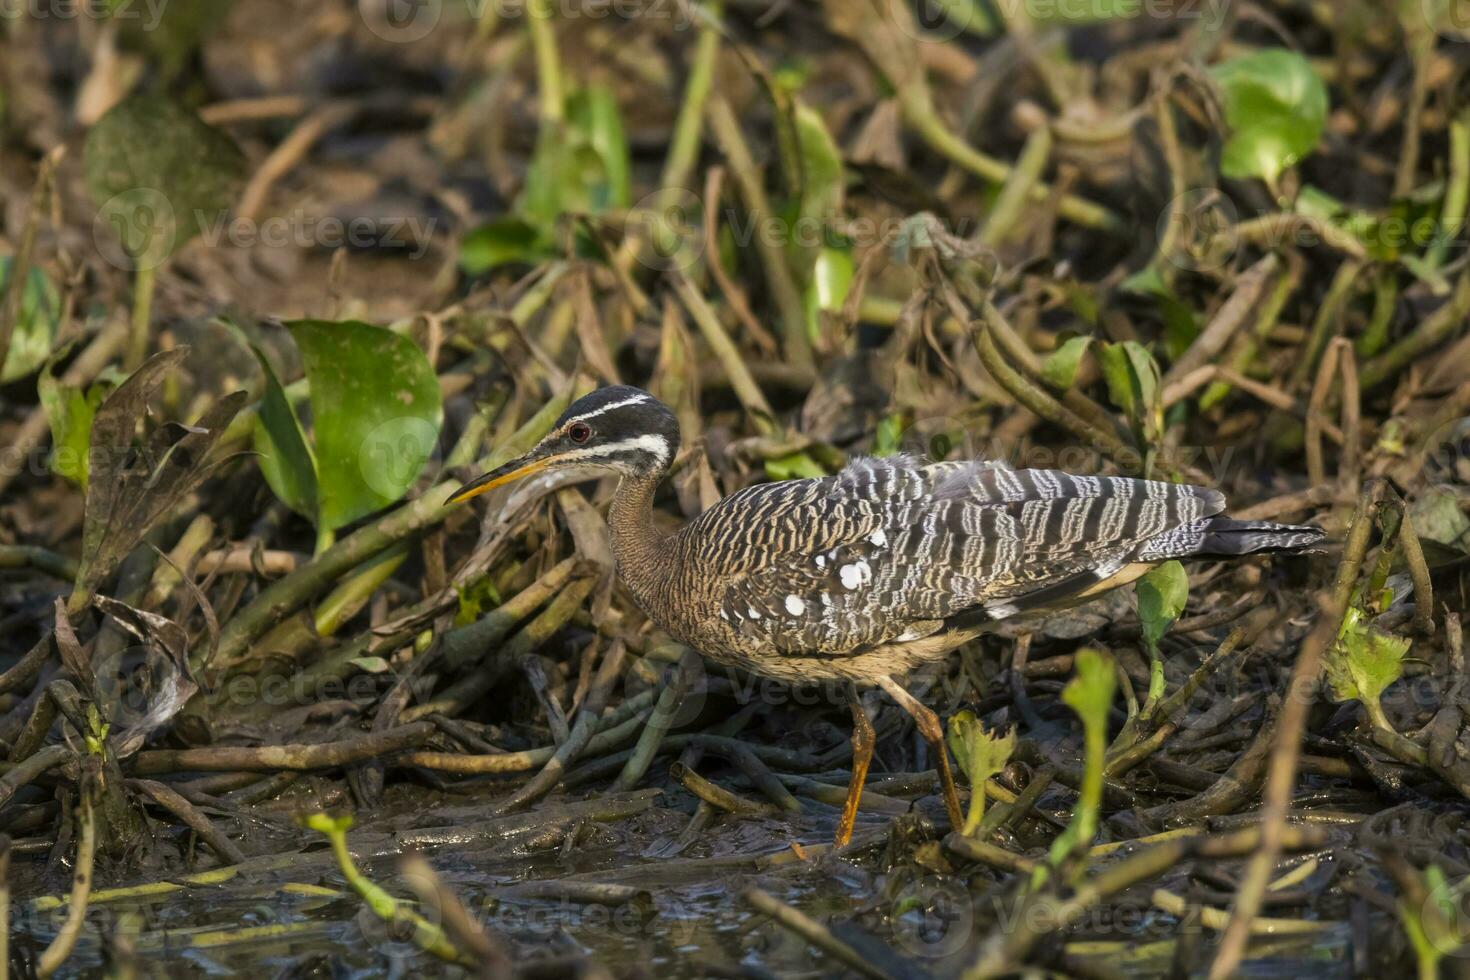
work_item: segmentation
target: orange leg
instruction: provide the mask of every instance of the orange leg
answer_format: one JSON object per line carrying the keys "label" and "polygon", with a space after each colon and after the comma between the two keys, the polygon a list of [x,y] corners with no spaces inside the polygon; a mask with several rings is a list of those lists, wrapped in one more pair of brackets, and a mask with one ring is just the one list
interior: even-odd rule
{"label": "orange leg", "polygon": [[849,685],[848,696],[853,718],[853,733],[852,737],[853,755],[848,793],[835,838],[835,847],[842,847],[848,843],[852,835],[865,779],[873,754],[876,740],[874,730],[863,708],[856,688]]}
{"label": "orange leg", "polygon": [[[963,826],[964,819],[949,762],[942,723],[935,713],[912,696],[891,677],[884,675],[874,680],[908,713],[914,718],[919,732],[931,749],[935,756],[946,808],[952,828],[957,830]],[[972,791],[983,792],[983,788],[977,787]]]}

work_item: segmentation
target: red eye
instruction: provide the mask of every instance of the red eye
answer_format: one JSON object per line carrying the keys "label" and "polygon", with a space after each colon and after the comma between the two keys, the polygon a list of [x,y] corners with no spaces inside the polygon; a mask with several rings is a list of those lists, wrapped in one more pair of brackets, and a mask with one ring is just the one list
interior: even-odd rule
{"label": "red eye", "polygon": [[581,444],[586,442],[592,436],[592,430],[586,423],[580,422],[576,422],[571,425],[568,430],[568,436],[575,443]]}

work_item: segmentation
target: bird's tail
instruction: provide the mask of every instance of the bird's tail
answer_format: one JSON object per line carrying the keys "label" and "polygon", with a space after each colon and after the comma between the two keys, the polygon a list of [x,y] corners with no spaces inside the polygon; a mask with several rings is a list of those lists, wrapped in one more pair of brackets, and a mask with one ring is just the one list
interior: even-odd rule
{"label": "bird's tail", "polygon": [[1301,551],[1316,545],[1326,534],[1321,528],[1307,525],[1291,525],[1262,521],[1245,521],[1222,517],[1209,518],[1202,541],[1191,557],[1232,557],[1255,553],[1276,553]]}

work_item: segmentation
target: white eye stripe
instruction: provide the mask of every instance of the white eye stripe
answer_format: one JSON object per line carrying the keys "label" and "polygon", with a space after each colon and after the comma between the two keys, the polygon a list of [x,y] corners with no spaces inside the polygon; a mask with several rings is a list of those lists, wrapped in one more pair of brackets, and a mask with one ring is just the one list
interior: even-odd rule
{"label": "white eye stripe", "polygon": [[639,404],[650,400],[651,396],[641,393],[619,401],[607,404],[587,413],[569,419],[568,423],[594,418],[613,410],[635,404]]}
{"label": "white eye stripe", "polygon": [[671,450],[667,441],[661,436],[654,434],[644,434],[614,443],[574,450],[558,455],[558,461],[568,461],[593,460],[619,454],[631,450],[641,450],[647,452],[655,457],[659,466],[664,465],[670,457]]}

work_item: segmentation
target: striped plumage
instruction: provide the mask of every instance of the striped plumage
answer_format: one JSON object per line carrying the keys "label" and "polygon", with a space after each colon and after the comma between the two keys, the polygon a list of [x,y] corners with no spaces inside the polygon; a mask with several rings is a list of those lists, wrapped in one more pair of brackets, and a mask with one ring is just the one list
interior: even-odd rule
{"label": "striped plumage", "polygon": [[662,535],[652,523],[652,499],[678,448],[678,423],[669,408],[638,388],[610,385],[575,402],[533,452],[465,486],[456,497],[468,497],[520,475],[559,465],[613,469],[624,477],[608,516],[619,573],[642,609],[671,635],[710,656],[780,678],[874,680],[880,674],[903,673],[946,652],[995,621],[1066,605],[1135,579],[1153,564],[1169,559],[1300,549],[1321,539],[1319,529],[1222,518],[1226,500],[1216,489],[1120,477],[1078,476],[1048,469],[1013,469],[997,461],[926,462],[907,456],[855,460],[836,476],[757,485],[726,497],[673,535]]}
{"label": "striped plumage", "polygon": [[853,685],[878,684],[916,719],[920,732],[934,749],[951,823],[962,819],[938,718],[893,680],[924,662],[935,660],[997,621],[1064,606],[1131,581],[1165,559],[1298,550],[1322,539],[1318,528],[1232,520],[1221,515],[1226,499],[1215,489],[1117,477],[1076,476],[1053,470],[1021,470],[983,461],[926,463],[909,457],[858,460],[833,477],[764,484],[730,495],[672,535],[660,534],[651,517],[654,495],[679,446],[678,423],[669,408],[636,387],[611,386],[576,401],[532,452],[463,486],[450,501],[468,498],[519,477],[558,467],[597,467],[622,475],[608,518],[619,574],[642,609],[668,633],[712,658],[784,680],[848,680],[855,727],[852,783],[837,837],[840,844],[850,836],[874,737]]}
{"label": "striped plumage", "polygon": [[[896,457],[858,460],[833,477],[758,485],[727,497],[662,543],[660,560],[635,564],[625,579],[644,610],[671,633],[708,655],[785,679],[846,678],[862,681],[881,673],[903,673],[972,637],[992,621],[1066,604],[1134,579],[1152,563],[1168,559],[1304,547],[1321,538],[1317,529],[1235,522],[1217,516],[1226,504],[1218,490],[1117,477],[1080,477],[1053,470],[1018,470],[988,462],[928,463]],[[614,510],[613,530],[618,554],[639,547],[640,523]]]}

